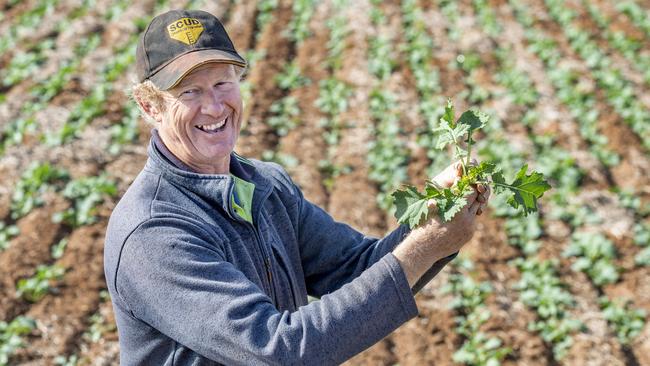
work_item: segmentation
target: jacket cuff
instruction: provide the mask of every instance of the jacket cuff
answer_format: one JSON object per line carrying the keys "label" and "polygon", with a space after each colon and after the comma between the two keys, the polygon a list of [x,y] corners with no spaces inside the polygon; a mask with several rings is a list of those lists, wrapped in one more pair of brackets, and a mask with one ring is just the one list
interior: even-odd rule
{"label": "jacket cuff", "polygon": [[414,295],[417,293],[429,282],[450,262],[459,254],[457,252],[449,256],[441,259],[434,263],[426,273],[417,281],[412,290],[412,294]]}
{"label": "jacket cuff", "polygon": [[407,320],[415,317],[418,313],[417,305],[405,274],[401,266],[396,258],[392,253],[389,253],[383,257],[381,261],[387,266],[391,277],[394,282],[398,297]]}

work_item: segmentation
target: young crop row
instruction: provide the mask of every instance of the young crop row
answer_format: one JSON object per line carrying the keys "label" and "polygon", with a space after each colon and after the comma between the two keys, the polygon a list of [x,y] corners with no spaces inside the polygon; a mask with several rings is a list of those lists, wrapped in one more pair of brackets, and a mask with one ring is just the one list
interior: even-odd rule
{"label": "young crop row", "polygon": [[646,149],[650,149],[650,113],[638,99],[630,82],[623,77],[621,71],[613,65],[611,60],[590,37],[589,33],[580,28],[573,23],[577,15],[564,4],[564,0],[545,0],[551,16],[562,26],[572,48],[585,62],[587,66],[591,69],[599,87],[603,88],[607,101],[638,136]]}
{"label": "young crop row", "polygon": [[[285,64],[282,71],[275,76],[275,81],[279,89],[283,91],[284,96],[271,104],[269,111],[273,114],[266,121],[278,137],[282,137],[286,135],[301,123],[301,111],[299,105],[299,101],[295,95],[296,91],[311,84],[311,80],[303,75],[297,62],[294,60]],[[314,8],[316,4],[314,0],[302,0],[292,3],[292,15],[288,27],[281,35],[292,41],[294,49],[298,48],[309,34],[309,23],[314,12]],[[262,158],[266,160],[278,162],[286,167],[292,167],[297,165],[297,159],[289,154],[280,153],[277,146],[274,150],[263,151]]]}
{"label": "young crop row", "polygon": [[[114,53],[110,61],[102,66],[98,71],[99,76],[91,93],[74,106],[70,114],[60,129],[44,135],[43,140],[48,146],[58,146],[69,142],[73,139],[79,137],[84,129],[88,125],[97,117],[105,113],[108,98],[114,91],[114,84],[135,61],[135,49],[137,45],[137,32],[128,39],[126,43],[114,48]],[[126,137],[137,138],[137,128],[134,117],[135,113],[133,105],[123,107],[124,116],[118,125],[111,132],[111,144],[109,148],[116,153],[126,141]],[[147,24],[146,17],[134,20],[135,24],[141,32]],[[162,9],[167,0],[159,0],[156,4],[156,9]],[[199,4],[199,0],[188,2],[187,8],[194,8]],[[127,2],[118,2],[121,6],[127,6]],[[119,8],[113,7],[113,12],[120,12]]]}
{"label": "young crop row", "polygon": [[634,0],[623,0],[625,1],[617,2],[616,9],[629,17],[635,25],[645,33],[646,37],[650,37],[650,11],[647,9],[645,9]]}
{"label": "young crop row", "polygon": [[628,59],[633,67],[642,73],[646,85],[650,85],[650,54],[640,52],[643,46],[643,40],[639,40],[628,36],[625,32],[612,30],[611,24],[611,20],[604,16],[596,5],[585,0],[583,0],[583,5],[587,7],[588,12],[597,24],[606,40],[627,59]]}
{"label": "young crop row", "polygon": [[340,166],[334,163],[334,158],[343,131],[347,126],[347,122],[341,116],[349,108],[349,101],[353,95],[353,88],[335,75],[341,70],[343,63],[343,52],[347,43],[346,38],[349,32],[347,25],[348,20],[342,12],[349,0],[334,0],[333,5],[335,14],[326,24],[330,34],[326,47],[328,51],[326,62],[330,76],[325,79],[319,81],[319,96],[314,105],[326,116],[318,122],[324,130],[323,137],[327,145],[326,158],[319,162],[319,169],[323,176],[323,184],[328,192],[333,188],[334,178],[349,171],[349,166]]}
{"label": "young crop row", "polygon": [[[389,78],[397,64],[392,51],[392,39],[385,34],[380,33],[369,38],[368,67],[371,75],[375,78],[375,84],[369,96],[369,103],[370,115],[374,123],[373,129],[370,135],[376,137],[370,144],[368,154],[369,178],[379,184],[379,193],[377,199],[378,206],[385,211],[390,211],[392,204],[390,193],[407,180],[407,168],[409,156],[400,128],[400,118],[398,106],[395,95],[389,91]],[[372,0],[371,19],[374,28],[379,29],[386,25],[386,18],[380,7],[382,0]]]}
{"label": "young crop row", "polygon": [[[480,328],[490,320],[491,314],[485,304],[487,297],[493,291],[488,282],[476,283],[471,277],[470,272],[473,266],[470,260],[462,260],[457,262],[461,273],[451,274],[449,287],[456,296],[452,305],[460,315],[456,319],[458,333],[464,337],[463,345],[453,354],[453,361],[468,365],[499,365],[512,351],[499,337],[490,337]],[[457,49],[458,55],[455,61],[449,66],[462,70],[463,76],[463,83],[465,87],[456,97],[467,101],[472,105],[479,105],[491,97],[491,93],[477,81],[479,69],[482,65],[482,60],[478,53],[470,52],[461,53],[461,49]],[[463,32],[459,25],[461,13],[456,2],[443,0],[437,2],[441,11],[447,18],[446,34],[449,40],[456,43],[460,40],[460,36]],[[486,23],[494,24],[493,14],[484,11],[479,13],[480,18]],[[487,125],[483,127],[487,130],[498,129],[500,122],[490,120]],[[485,2],[475,1],[473,5],[485,8]],[[433,145],[429,150],[443,156],[438,149],[433,150]],[[476,147],[493,142],[485,140]],[[501,28],[495,25],[492,29],[496,32]],[[435,122],[442,121],[439,115]],[[430,125],[434,130],[438,125]],[[495,161],[500,167],[501,162]],[[437,141],[431,138],[431,143]],[[512,212],[512,207],[508,205]]]}
{"label": "young crop row", "polygon": [[453,262],[451,267],[457,267],[457,272],[450,275],[448,284],[443,288],[443,292],[452,293],[454,297],[450,307],[455,310],[458,315],[455,319],[457,333],[464,337],[462,346],[453,355],[454,362],[472,366],[492,365],[497,366],[512,350],[507,347],[502,347],[503,341],[497,337],[490,337],[480,329],[489,320],[491,313],[484,304],[492,289],[488,282],[476,283],[469,272],[474,268],[470,260],[466,260]]}
{"label": "young crop row", "polygon": [[113,91],[113,84],[134,61],[137,37],[133,36],[127,44],[116,49],[113,58],[99,70],[99,79],[90,94],[84,98],[72,108],[71,112],[67,119],[59,130],[44,135],[44,142],[50,146],[59,146],[69,142],[74,138],[80,137],[83,130],[88,125],[97,117],[104,114],[108,97]]}
{"label": "young crop row", "polygon": [[418,113],[425,122],[423,127],[418,133],[418,144],[424,148],[428,157],[432,162],[427,172],[427,176],[432,176],[446,166],[444,159],[435,147],[435,138],[432,131],[438,128],[438,122],[444,111],[445,102],[441,94],[439,71],[432,63],[432,53],[435,48],[432,39],[427,33],[422,11],[419,6],[417,0],[404,0],[401,4],[401,11],[405,42],[403,47],[415,84],[419,99],[418,106]]}

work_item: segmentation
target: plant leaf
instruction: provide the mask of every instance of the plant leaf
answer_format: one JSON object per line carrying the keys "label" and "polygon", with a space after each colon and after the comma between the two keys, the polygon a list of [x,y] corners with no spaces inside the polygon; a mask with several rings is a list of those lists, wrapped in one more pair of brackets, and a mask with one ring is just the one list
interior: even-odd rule
{"label": "plant leaf", "polygon": [[398,190],[392,193],[396,209],[395,216],[400,224],[408,224],[411,229],[415,228],[422,220],[426,219],[428,212],[427,197],[419,192],[414,186],[407,185],[404,190]]}
{"label": "plant leaf", "polygon": [[540,173],[534,171],[529,175],[526,174],[528,166],[526,163],[517,174],[514,181],[507,187],[514,193],[507,201],[512,207],[517,208],[521,205],[524,210],[524,216],[537,211],[537,199],[543,196],[543,193],[551,188],[547,181],[544,180],[544,176]]}
{"label": "plant leaf", "polygon": [[485,113],[479,111],[473,110],[468,110],[461,115],[457,122],[458,125],[467,125],[471,131],[482,128],[485,126],[489,119],[489,115]]}
{"label": "plant leaf", "polygon": [[455,127],[455,114],[453,104],[452,102],[449,98],[445,107],[445,111],[441,119],[441,121],[446,122],[450,127],[451,128]]}

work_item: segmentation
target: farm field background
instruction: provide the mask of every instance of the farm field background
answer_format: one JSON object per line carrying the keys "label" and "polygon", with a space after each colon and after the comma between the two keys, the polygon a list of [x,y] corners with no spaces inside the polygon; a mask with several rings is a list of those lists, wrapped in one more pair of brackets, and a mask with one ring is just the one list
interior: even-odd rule
{"label": "farm field background", "polygon": [[235,44],[251,65],[242,84],[245,96],[245,123],[236,149],[241,155],[282,163],[307,196],[338,219],[377,237],[396,227],[389,195],[404,182],[419,185],[452,161],[448,152],[435,150],[437,125],[449,97],[460,111],[476,107],[492,116],[478,141],[476,158],[496,160],[510,178],[524,162],[547,176],[554,188],[542,198],[539,213],[525,218],[494,197],[473,239],[456,259],[416,297],[420,315],[365,352],[351,359],[347,365],[650,365],[650,0],[401,0],[162,0],[137,2],[97,0],[0,0],[0,365],[118,365],[119,347],[103,273],[103,240],[109,213],[145,163],[150,130],[127,95],[133,79],[136,38],[153,15],[176,7],[208,10],[222,19]]}

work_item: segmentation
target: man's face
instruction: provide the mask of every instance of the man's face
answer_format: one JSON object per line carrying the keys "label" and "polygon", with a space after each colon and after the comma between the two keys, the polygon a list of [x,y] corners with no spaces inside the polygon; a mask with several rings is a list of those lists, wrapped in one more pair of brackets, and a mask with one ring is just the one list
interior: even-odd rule
{"label": "man's face", "polygon": [[238,79],[232,65],[219,63],[210,63],[201,66],[182,79],[178,86],[171,89],[165,99],[166,108],[159,123],[159,132],[163,141],[169,150],[184,163],[200,173],[224,174],[229,171],[230,154],[234,148],[241,126],[242,101]]}

